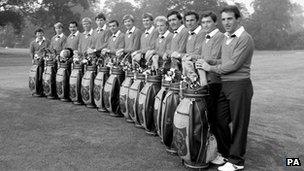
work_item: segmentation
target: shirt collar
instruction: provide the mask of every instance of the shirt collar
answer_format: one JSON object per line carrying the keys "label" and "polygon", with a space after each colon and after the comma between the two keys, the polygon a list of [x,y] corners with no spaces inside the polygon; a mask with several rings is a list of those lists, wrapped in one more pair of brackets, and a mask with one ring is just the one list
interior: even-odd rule
{"label": "shirt collar", "polygon": [[220,29],[215,28],[217,29],[215,29],[205,36],[209,35],[211,39],[219,30]]}
{"label": "shirt collar", "polygon": [[242,26],[238,29],[232,34],[231,35],[227,32],[225,32],[225,36],[229,37],[233,35],[234,35],[239,38],[241,35],[245,30],[243,26]]}
{"label": "shirt collar", "polygon": [[78,29],[74,34],[72,33],[71,32],[70,36],[74,36],[72,35],[77,36],[79,33]]}
{"label": "shirt collar", "polygon": [[193,32],[196,34],[198,34],[202,28],[203,27],[199,26],[193,31],[189,31],[189,35],[190,34]]}
{"label": "shirt collar", "polygon": [[135,26],[134,26],[129,30],[127,30],[127,33],[131,33],[129,32],[133,33],[135,30]]}
{"label": "shirt collar", "polygon": [[163,35],[159,35],[159,38],[164,37],[165,38],[169,35],[170,31],[168,29]]}
{"label": "shirt collar", "polygon": [[99,26],[96,30],[96,31],[105,30],[106,30],[107,27],[105,23],[103,26],[104,27],[99,28]]}
{"label": "shirt collar", "polygon": [[150,30],[146,30],[145,33],[151,34],[155,27],[153,26],[152,26],[148,29]]}
{"label": "shirt collar", "polygon": [[[47,39],[44,37],[43,36],[42,41],[45,41]],[[39,41],[39,39],[37,38],[35,40],[37,44]]]}
{"label": "shirt collar", "polygon": [[62,38],[64,34],[62,32],[60,35],[56,35],[56,37]]}
{"label": "shirt collar", "polygon": [[118,37],[121,32],[119,29],[113,36],[114,37]]}
{"label": "shirt collar", "polygon": [[183,29],[186,27],[183,25],[182,25],[175,31],[178,33],[180,33],[182,30]]}
{"label": "shirt collar", "polygon": [[93,29],[92,29],[88,32],[84,32],[85,35],[89,35],[88,34],[92,35],[93,31]]}

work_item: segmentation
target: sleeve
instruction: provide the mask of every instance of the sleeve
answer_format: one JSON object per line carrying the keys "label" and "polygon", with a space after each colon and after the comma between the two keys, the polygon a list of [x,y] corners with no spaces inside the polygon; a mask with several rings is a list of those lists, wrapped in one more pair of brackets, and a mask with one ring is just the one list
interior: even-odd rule
{"label": "sleeve", "polygon": [[132,50],[136,50],[135,51],[140,49],[140,43],[141,35],[141,31],[137,30],[139,31],[136,31],[133,39],[133,43]]}
{"label": "sleeve", "polygon": [[32,41],[30,44],[30,49],[29,47],[30,52],[30,56],[33,60],[34,56],[34,52],[35,52],[34,46]]}
{"label": "sleeve", "polygon": [[227,74],[238,70],[246,61],[252,52],[254,47],[253,46],[253,40],[249,37],[241,40],[236,46],[231,57],[229,57],[228,61],[219,65],[211,66],[211,71],[220,74]]}
{"label": "sleeve", "polygon": [[178,52],[181,53],[185,53],[186,51],[186,46],[188,37],[188,33],[186,32],[184,32],[181,36],[180,40],[179,41],[179,45]]}
{"label": "sleeve", "polygon": [[125,47],[124,34],[121,34],[123,35],[119,37],[118,48],[119,49],[123,49]]}
{"label": "sleeve", "polygon": [[170,52],[171,44],[173,36],[172,34],[170,37],[169,36],[166,42],[166,48],[165,53],[169,54]]}
{"label": "sleeve", "polygon": [[64,49],[65,48],[66,40],[67,42],[67,38],[64,34],[64,36],[61,43],[61,49]]}

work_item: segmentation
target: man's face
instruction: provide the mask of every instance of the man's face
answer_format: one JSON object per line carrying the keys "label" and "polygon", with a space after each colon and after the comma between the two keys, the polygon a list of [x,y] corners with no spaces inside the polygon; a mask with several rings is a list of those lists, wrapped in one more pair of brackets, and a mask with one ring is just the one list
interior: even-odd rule
{"label": "man's face", "polygon": [[186,26],[190,31],[194,31],[197,27],[198,26],[198,22],[195,17],[195,15],[189,15],[185,17],[185,20]]}
{"label": "man's face", "polygon": [[160,35],[164,34],[168,29],[168,27],[165,22],[161,21],[158,21],[156,24],[156,26]]}
{"label": "man's face", "polygon": [[36,36],[38,39],[42,39],[44,35],[44,33],[42,32],[38,32],[37,31]]}
{"label": "man's face", "polygon": [[172,15],[168,17],[169,26],[170,26],[172,30],[177,30],[182,24],[182,20],[179,20],[177,17],[177,15]]}
{"label": "man's face", "polygon": [[133,21],[130,19],[126,19],[125,21],[124,19],[124,24],[127,29],[130,30],[134,25]]}
{"label": "man's face", "polygon": [[118,27],[116,23],[117,22],[111,22],[113,23],[109,23],[109,28],[112,33],[112,34],[116,34],[117,30],[118,32]]}
{"label": "man's face", "polygon": [[145,29],[150,29],[151,25],[152,27],[153,21],[150,20],[150,18],[143,18],[143,25]]}
{"label": "man's face", "polygon": [[217,23],[212,20],[211,16],[207,16],[209,17],[203,17],[201,21],[202,28],[208,33],[209,33],[215,29],[217,24]]}
{"label": "man's face", "polygon": [[70,25],[69,23],[69,29],[72,34],[76,33],[78,29],[76,25],[76,24],[71,23]]}
{"label": "man's face", "polygon": [[240,21],[240,18],[236,19],[234,13],[232,12],[224,12],[221,14],[222,22],[222,23],[226,31],[227,32],[231,34],[233,34],[236,30],[239,25]]}
{"label": "man's face", "polygon": [[57,35],[60,35],[63,31],[62,32],[62,27],[55,27],[55,31]]}
{"label": "man's face", "polygon": [[105,22],[106,21],[102,18],[96,18],[95,23],[96,21],[97,26],[101,28],[102,27],[104,26]]}
{"label": "man's face", "polygon": [[83,27],[85,31],[90,31],[91,29],[91,23],[87,21],[84,21],[82,24]]}

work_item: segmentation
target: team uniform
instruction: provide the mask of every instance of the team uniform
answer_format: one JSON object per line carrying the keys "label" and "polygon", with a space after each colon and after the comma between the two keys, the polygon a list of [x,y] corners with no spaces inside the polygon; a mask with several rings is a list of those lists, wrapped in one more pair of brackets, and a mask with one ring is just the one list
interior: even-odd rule
{"label": "team uniform", "polygon": [[253,94],[253,89],[250,77],[250,68],[254,47],[253,38],[245,31],[244,27],[241,27],[230,35],[227,32],[222,44],[221,64],[211,66],[210,71],[221,75],[222,87],[219,98],[216,116],[216,127],[215,127],[219,153],[226,157],[230,163],[243,166],[244,164],[244,156],[246,149],[247,136],[250,117],[251,101]]}
{"label": "team uniform", "polygon": [[142,32],[137,28],[134,26],[129,30],[127,30],[124,38],[125,44],[125,49],[124,47],[125,52],[132,52],[136,51],[140,49],[140,41]]}
{"label": "team uniform", "polygon": [[79,42],[78,47],[78,51],[82,54],[84,54],[89,48],[93,49],[93,29],[92,29],[88,32],[84,32],[80,34]]}
{"label": "team uniform", "polygon": [[30,43],[30,55],[33,60],[34,58],[34,56],[35,54],[42,55],[42,50],[48,48],[50,44],[48,40],[44,37],[43,38],[41,41],[38,39],[37,38]]}
{"label": "team uniform", "polygon": [[67,37],[62,33],[60,35],[56,35],[51,38],[50,48],[54,50],[55,50],[56,55],[57,54],[61,54],[60,53],[64,48],[64,46],[66,42]]}
{"label": "team uniform", "polygon": [[111,35],[111,31],[108,29],[107,28],[105,23],[104,26],[101,28],[97,28],[93,31],[92,44],[93,49],[100,50],[104,49],[107,46],[108,40],[109,39]]}
{"label": "team uniform", "polygon": [[126,34],[122,33],[119,29],[115,34],[111,35],[108,42],[107,47],[110,51],[110,53],[114,54],[119,50],[124,48],[125,47],[125,43],[124,38],[125,40],[125,35]]}
{"label": "team uniform", "polygon": [[67,48],[71,48],[73,50],[78,50],[78,48],[80,37],[80,32],[78,31],[74,33],[72,33],[68,36],[64,47]]}

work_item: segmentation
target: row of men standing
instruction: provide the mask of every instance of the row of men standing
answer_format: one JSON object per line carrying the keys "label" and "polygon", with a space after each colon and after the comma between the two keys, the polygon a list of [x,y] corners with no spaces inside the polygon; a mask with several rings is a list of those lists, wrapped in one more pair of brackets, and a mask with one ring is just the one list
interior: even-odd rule
{"label": "row of men standing", "polygon": [[159,16],[154,19],[155,25],[153,27],[153,16],[148,13],[144,14],[142,19],[145,29],[144,33],[134,25],[135,20],[132,15],[125,15],[123,18],[123,23],[127,30],[124,34],[119,28],[119,22],[115,20],[108,21],[108,27],[106,23],[106,18],[104,14],[100,14],[95,17],[95,21],[97,25],[96,29],[92,30],[92,20],[89,18],[82,18],[83,33],[79,33],[76,22],[69,23],[70,36],[66,37],[62,32],[63,25],[60,22],[55,24],[56,35],[51,39],[50,45],[46,39],[42,36],[36,34],[42,32],[35,32],[36,38],[31,44],[30,48],[32,59],[39,48],[49,46],[54,49],[58,53],[64,48],[70,48],[84,54],[88,47],[97,51],[115,53],[120,50],[127,52],[145,53],[151,49],[163,59],[169,58],[167,57],[182,59],[183,63],[183,72],[187,75],[196,74],[193,69],[201,69],[207,71],[207,78],[210,89],[210,97],[208,101],[209,119],[211,126],[211,131],[215,134],[218,144],[218,157],[212,162],[221,165],[218,170],[236,170],[243,169],[245,160],[244,157],[246,149],[247,136],[253,92],[252,84],[250,78],[250,68],[254,45],[251,37],[240,24],[241,18],[241,14],[238,8],[234,6],[229,6],[222,9],[221,14],[221,20],[226,32],[222,34],[217,27],[218,22],[217,17],[213,12],[204,12],[201,17],[201,22],[198,13],[192,11],[185,13],[184,18],[179,12],[175,11],[170,12],[167,17]]}

